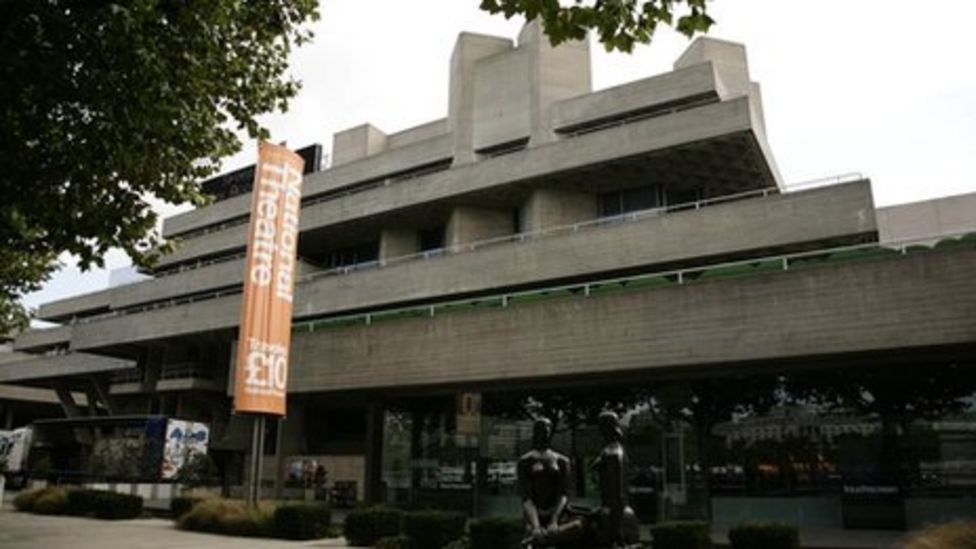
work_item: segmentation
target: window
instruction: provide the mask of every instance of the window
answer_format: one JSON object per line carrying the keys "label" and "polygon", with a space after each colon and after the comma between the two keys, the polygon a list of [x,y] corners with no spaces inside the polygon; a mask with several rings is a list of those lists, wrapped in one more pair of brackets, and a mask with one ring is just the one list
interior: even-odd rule
{"label": "window", "polygon": [[445,243],[445,226],[442,225],[429,229],[419,231],[419,238],[420,250],[421,252],[440,249],[444,247]]}
{"label": "window", "polygon": [[330,251],[325,254],[323,263],[326,268],[330,269],[357,265],[365,263],[377,262],[379,254],[379,242],[375,240],[365,243],[346,247]]}
{"label": "window", "polygon": [[610,217],[636,211],[655,208],[664,205],[664,192],[660,185],[648,185],[644,186],[601,194],[599,200],[601,217]]}

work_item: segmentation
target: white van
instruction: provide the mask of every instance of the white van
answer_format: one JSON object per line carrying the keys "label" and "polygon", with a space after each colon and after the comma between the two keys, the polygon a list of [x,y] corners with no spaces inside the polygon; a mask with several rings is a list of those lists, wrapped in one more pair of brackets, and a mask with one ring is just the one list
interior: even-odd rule
{"label": "white van", "polygon": [[28,475],[27,468],[27,463],[32,437],[32,428],[28,426],[9,431],[0,431],[0,461],[4,466],[2,467],[8,488],[18,489],[23,487],[26,483]]}

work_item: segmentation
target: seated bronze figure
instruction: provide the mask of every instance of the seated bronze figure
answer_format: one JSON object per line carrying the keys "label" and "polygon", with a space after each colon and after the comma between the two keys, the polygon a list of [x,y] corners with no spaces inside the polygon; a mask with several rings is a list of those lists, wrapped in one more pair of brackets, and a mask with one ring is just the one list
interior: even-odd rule
{"label": "seated bronze figure", "polygon": [[600,493],[600,508],[587,509],[570,505],[567,496],[570,474],[570,460],[550,447],[552,424],[548,419],[536,419],[533,428],[533,449],[522,456],[518,463],[518,480],[522,498],[526,532],[522,545],[527,549],[618,549],[638,547],[638,524],[634,513],[627,503],[627,459],[623,444],[623,433],[617,415],[611,412],[605,412],[599,416],[599,427],[606,444],[593,466],[599,477]]}

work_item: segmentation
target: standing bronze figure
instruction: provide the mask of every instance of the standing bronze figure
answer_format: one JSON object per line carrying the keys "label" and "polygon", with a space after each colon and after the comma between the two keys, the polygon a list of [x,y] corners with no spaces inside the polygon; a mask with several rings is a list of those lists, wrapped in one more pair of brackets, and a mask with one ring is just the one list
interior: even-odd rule
{"label": "standing bronze figure", "polygon": [[597,523],[594,529],[597,544],[601,547],[610,547],[614,548],[627,547],[639,543],[639,525],[633,509],[628,505],[627,478],[628,465],[626,452],[623,443],[623,431],[616,413],[605,410],[598,418],[599,429],[605,441],[605,445],[593,466],[599,475],[600,498],[601,505],[596,514],[595,519]]}

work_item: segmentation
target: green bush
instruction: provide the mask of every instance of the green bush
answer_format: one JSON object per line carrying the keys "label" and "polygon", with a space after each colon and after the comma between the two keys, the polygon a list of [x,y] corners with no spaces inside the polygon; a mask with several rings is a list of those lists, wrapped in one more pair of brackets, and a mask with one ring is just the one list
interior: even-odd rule
{"label": "green bush", "polygon": [[31,512],[37,500],[38,499],[47,492],[57,488],[50,487],[24,491],[17,495],[13,500],[13,504],[17,510],[24,512]]}
{"label": "green bush", "polygon": [[379,539],[375,544],[375,549],[414,549],[414,545],[409,537],[400,535],[402,536],[390,536]]}
{"label": "green bush", "polygon": [[417,511],[404,514],[403,524],[403,534],[409,537],[412,541],[415,549],[442,549],[446,544],[462,537],[465,532],[466,517],[463,513],[446,511]]}
{"label": "green bush", "polygon": [[174,520],[177,520],[187,513],[199,502],[203,501],[204,497],[186,496],[180,496],[171,498],[169,507],[171,515]]}
{"label": "green bush", "polygon": [[470,545],[471,549],[520,549],[522,540],[524,536],[524,527],[521,519],[492,517],[470,521],[469,528]]}
{"label": "green bush", "polygon": [[350,512],[344,521],[343,534],[349,544],[353,546],[361,546],[366,547],[375,545],[382,538],[400,535],[402,512],[396,509],[378,506],[357,509]]}
{"label": "green bush", "polygon": [[88,516],[94,513],[95,505],[95,500],[99,492],[94,490],[82,489],[72,489],[67,492],[67,503],[66,514],[77,516]]}
{"label": "green bush", "polygon": [[972,548],[976,539],[976,521],[957,521],[948,523],[932,525],[908,535],[899,547],[903,549],[961,548]]}
{"label": "green bush", "polygon": [[273,534],[277,537],[295,540],[301,540],[316,539],[326,537],[330,534],[331,516],[331,511],[328,505],[317,503],[303,503],[299,504],[283,505],[276,508],[273,514]]}
{"label": "green bush", "polygon": [[799,536],[797,527],[791,524],[768,522],[747,522],[731,528],[728,535],[732,549],[799,549]]}
{"label": "green bush", "polygon": [[115,520],[122,519],[132,519],[141,516],[143,508],[143,498],[135,495],[123,494],[106,491],[92,491],[92,510],[95,518]]}
{"label": "green bush", "polygon": [[37,497],[29,511],[34,513],[46,515],[61,515],[66,513],[68,508],[68,490],[64,488],[56,487],[54,488],[46,489]]}
{"label": "green bush", "polygon": [[179,528],[187,530],[241,536],[265,536],[271,533],[274,508],[267,505],[252,507],[241,501],[226,500],[214,498],[204,500],[193,506],[191,510],[181,517],[177,522]]}
{"label": "green bush", "polygon": [[469,537],[463,537],[446,544],[443,549],[471,549],[471,542]]}
{"label": "green bush", "polygon": [[652,527],[651,532],[654,549],[707,549],[711,547],[710,528],[708,522],[698,521],[675,521],[662,523]]}

